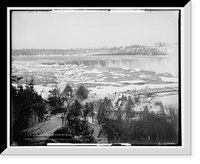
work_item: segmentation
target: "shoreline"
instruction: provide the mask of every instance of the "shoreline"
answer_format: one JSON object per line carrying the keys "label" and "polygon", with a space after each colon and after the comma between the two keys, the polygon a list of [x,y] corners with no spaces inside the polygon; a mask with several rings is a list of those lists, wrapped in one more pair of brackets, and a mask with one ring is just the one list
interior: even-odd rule
{"label": "shoreline", "polygon": [[[178,83],[168,83],[164,84],[145,84],[141,85],[133,84],[125,86],[111,86],[113,85],[105,86],[100,86],[87,88],[90,90],[89,94],[88,99],[94,100],[95,99],[102,99],[106,97],[115,93],[119,93],[126,94],[122,92],[124,92],[136,90],[137,91],[144,90],[145,88],[152,89],[170,87],[177,87],[178,89]],[[43,99],[47,99],[50,93],[48,92],[56,87],[49,87],[41,85],[34,85],[34,88],[37,93],[41,95]],[[165,99],[164,97],[169,97],[169,96],[173,97],[171,100],[174,102],[178,102],[178,91],[177,94],[169,95],[168,94],[160,96],[155,96],[157,97],[161,97],[163,98],[159,98],[165,102],[170,104],[170,97],[168,100],[163,100]],[[66,84],[62,84],[64,85],[56,86],[62,91],[63,91]],[[177,98],[177,100],[175,101],[174,99],[175,95]],[[22,84],[22,85],[24,88],[26,84]],[[12,84],[12,85],[16,87],[16,84]]]}

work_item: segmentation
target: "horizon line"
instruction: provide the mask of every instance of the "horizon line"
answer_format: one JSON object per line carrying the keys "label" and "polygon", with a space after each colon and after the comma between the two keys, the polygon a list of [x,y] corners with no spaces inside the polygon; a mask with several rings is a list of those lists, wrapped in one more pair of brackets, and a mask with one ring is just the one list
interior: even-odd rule
{"label": "horizon line", "polygon": [[60,50],[75,49],[93,49],[108,48],[109,48],[123,47],[124,48],[130,46],[137,46],[135,45],[140,46],[153,47],[157,47],[159,46],[155,46],[155,44],[160,42],[161,43],[165,43],[168,45],[166,46],[162,46],[165,47],[170,46],[178,44],[178,42],[172,43],[168,43],[159,41],[155,43],[154,44],[154,45],[149,46],[151,45],[141,44],[134,44],[123,46],[109,46],[93,47],[81,47],[77,48],[79,47],[75,48],[32,48],[34,47],[30,48],[12,48],[10,49],[15,50],[30,49],[47,49],[51,50],[49,49]]}

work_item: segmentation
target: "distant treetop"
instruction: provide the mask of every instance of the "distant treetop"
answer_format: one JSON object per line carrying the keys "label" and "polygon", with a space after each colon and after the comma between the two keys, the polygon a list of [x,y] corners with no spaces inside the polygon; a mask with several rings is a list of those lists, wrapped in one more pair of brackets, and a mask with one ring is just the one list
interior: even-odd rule
{"label": "distant treetop", "polygon": [[133,45],[122,47],[123,46],[115,47],[110,47],[90,48],[85,48],[65,49],[33,49],[35,48],[27,49],[13,49],[12,52],[12,56],[30,56],[57,55],[118,55],[116,54],[125,55],[166,55],[166,51],[164,51],[161,49],[159,48],[169,46],[169,44],[164,42],[160,42],[155,43],[155,47],[143,45]]}

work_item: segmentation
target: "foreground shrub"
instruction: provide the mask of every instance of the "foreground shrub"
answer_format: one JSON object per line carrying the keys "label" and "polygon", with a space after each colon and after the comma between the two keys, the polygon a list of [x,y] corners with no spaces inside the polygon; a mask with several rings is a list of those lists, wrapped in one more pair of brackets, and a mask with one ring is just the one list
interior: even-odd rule
{"label": "foreground shrub", "polygon": [[[94,131],[89,125],[89,124],[86,120],[87,114],[84,113],[84,107],[77,101],[79,100],[75,100],[73,104],[69,107],[68,111],[66,114],[66,122],[64,126],[60,129],[54,132],[54,135],[51,137],[53,138],[59,142],[73,142],[90,143],[94,143],[96,142],[93,136],[92,136]],[[62,140],[58,139],[58,136],[62,138]],[[71,140],[68,139],[70,138]]]}
{"label": "foreground shrub", "polygon": [[99,136],[103,135],[107,137],[109,142],[118,142],[141,143],[154,143],[156,144],[160,142],[170,142],[178,144],[179,133],[178,128],[179,127],[178,120],[178,109],[172,106],[164,106],[160,101],[155,104],[161,108],[157,113],[152,110],[152,104],[145,105],[142,102],[138,103],[137,101],[137,107],[139,106],[144,109],[140,111],[135,110],[136,106],[136,102],[130,100],[130,98],[121,100],[120,101],[119,105],[114,108],[113,107],[107,98],[100,101],[98,111],[97,118],[101,127],[100,131]]}

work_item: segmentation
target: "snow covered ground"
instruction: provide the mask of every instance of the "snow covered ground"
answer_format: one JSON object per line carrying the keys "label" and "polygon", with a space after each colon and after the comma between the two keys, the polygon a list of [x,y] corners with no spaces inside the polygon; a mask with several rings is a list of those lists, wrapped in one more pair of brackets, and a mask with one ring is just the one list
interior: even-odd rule
{"label": "snow covered ground", "polygon": [[162,81],[167,82],[171,82],[178,83],[178,78],[176,77],[160,77]]}
{"label": "snow covered ground", "polygon": [[122,92],[130,90],[139,90],[144,89],[148,87],[149,88],[154,88],[175,87],[173,86],[178,87],[178,84],[176,83],[171,83],[167,84],[150,84],[138,85],[134,84],[130,85],[117,87],[118,86],[101,86],[101,88],[95,87],[97,88],[90,88],[91,91],[90,94],[94,94],[95,95],[99,98],[103,98],[107,95],[110,95],[116,92]]}
{"label": "snow covered ground", "polygon": [[[133,81],[128,85],[123,85],[123,83],[111,82],[95,82],[91,81],[90,83],[100,84],[98,85],[99,86],[87,88],[90,90],[89,94],[89,98],[92,99],[102,99],[106,96],[111,95],[118,92],[124,92],[134,90],[139,90],[147,88],[155,88],[174,87],[178,87],[178,83],[157,84],[141,84],[143,85],[134,84],[134,83],[141,82],[143,81]],[[165,104],[169,104],[171,103],[173,104],[177,104],[178,102],[178,94],[173,95],[163,94],[164,95],[160,95],[153,100],[157,101],[161,101]],[[40,85],[34,85],[34,88],[36,92],[42,96],[42,98],[47,99],[50,93],[49,91],[53,89],[55,87],[48,87]],[[58,85],[58,88],[62,91],[66,85],[66,83],[62,83]],[[25,87],[25,83],[21,86]],[[106,85],[100,85],[102,84],[108,84]],[[15,86],[16,86],[16,84],[12,84]],[[86,83],[88,82],[84,82],[82,83]]]}
{"label": "snow covered ground", "polygon": [[[103,98],[107,95],[110,95],[116,92],[123,92],[129,90],[138,90],[143,89],[146,87],[153,88],[157,88],[169,86],[178,86],[178,78],[167,72],[162,73],[158,73],[160,67],[164,67],[168,68],[169,65],[171,65],[167,57],[143,57],[145,56],[140,57],[126,56],[126,58],[120,56],[116,57],[112,57],[108,56],[100,57],[93,56],[89,57],[75,57],[65,56],[63,57],[32,57],[31,60],[28,58],[18,58],[14,59],[12,64],[13,70],[13,75],[21,76],[25,77],[21,80],[22,82],[23,86],[27,79],[33,78],[36,84],[34,87],[37,92],[42,95],[43,99],[47,99],[49,95],[49,91],[53,89],[56,86],[62,91],[65,87],[67,83],[71,83],[75,85],[84,84],[89,88],[90,92],[90,97],[94,96],[98,98]],[[172,54],[171,57],[174,58],[176,49],[173,46],[170,50]],[[150,71],[156,67],[158,72]],[[173,64],[172,70],[176,65],[176,59]],[[141,69],[142,65],[146,68],[150,68],[145,70]],[[104,66],[100,64],[108,64]],[[124,66],[130,66],[128,68]],[[95,66],[96,62],[98,64]],[[160,66],[158,68],[156,66]]]}

